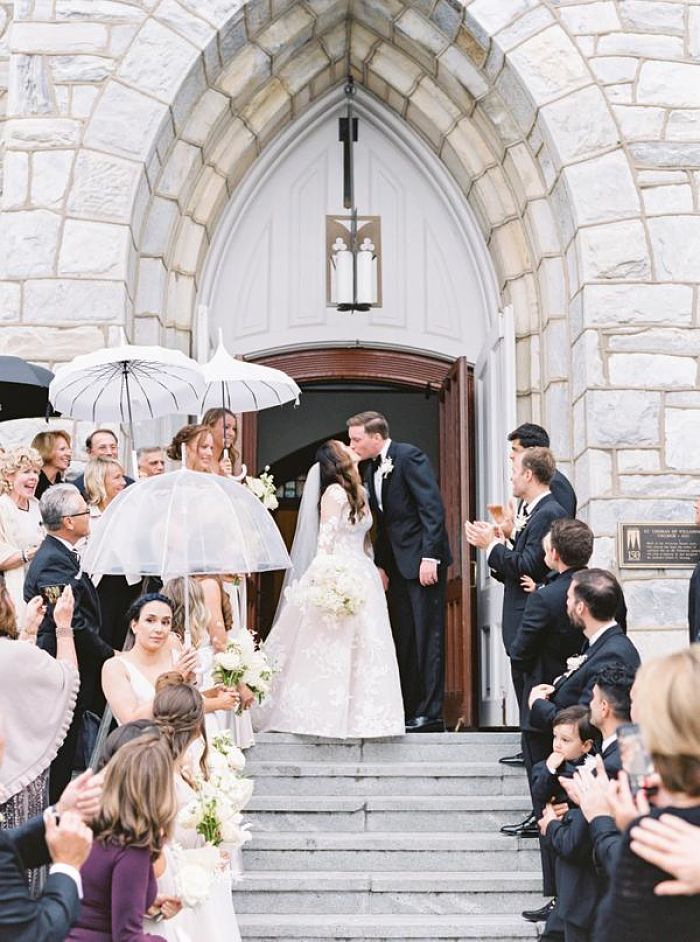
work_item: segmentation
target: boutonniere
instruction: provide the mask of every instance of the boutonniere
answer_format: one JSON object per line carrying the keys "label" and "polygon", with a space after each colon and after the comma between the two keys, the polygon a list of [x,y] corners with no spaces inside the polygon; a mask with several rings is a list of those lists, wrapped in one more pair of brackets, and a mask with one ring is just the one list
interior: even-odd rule
{"label": "boutonniere", "polygon": [[387,456],[383,458],[378,469],[378,472],[381,478],[384,479],[388,477],[393,471],[394,467],[392,459]]}
{"label": "boutonniere", "polygon": [[567,658],[566,667],[567,665],[567,672],[563,675],[567,677],[572,673],[579,669],[588,658],[588,654],[581,654],[583,655],[574,656]]}
{"label": "boutonniere", "polygon": [[512,531],[514,535],[522,531],[526,526],[528,522],[529,517],[523,513],[518,513],[514,518]]}

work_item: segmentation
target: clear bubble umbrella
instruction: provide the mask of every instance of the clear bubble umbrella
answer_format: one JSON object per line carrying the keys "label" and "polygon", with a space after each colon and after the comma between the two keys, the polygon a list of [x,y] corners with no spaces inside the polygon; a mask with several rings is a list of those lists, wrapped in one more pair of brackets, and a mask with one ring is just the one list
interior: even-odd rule
{"label": "clear bubble umbrella", "polygon": [[270,514],[248,488],[227,477],[184,469],[142,480],[121,492],[110,504],[102,517],[96,522],[82,558],[83,567],[92,577],[118,573],[130,576],[159,576],[165,581],[171,578],[199,574],[247,573],[286,569],[290,566],[290,559],[280,532]]}

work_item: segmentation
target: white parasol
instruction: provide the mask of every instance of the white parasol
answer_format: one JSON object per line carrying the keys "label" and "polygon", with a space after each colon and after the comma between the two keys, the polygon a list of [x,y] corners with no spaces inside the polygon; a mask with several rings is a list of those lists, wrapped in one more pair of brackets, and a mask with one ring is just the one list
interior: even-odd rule
{"label": "white parasol", "polygon": [[58,367],[49,388],[49,398],[55,410],[71,418],[90,420],[95,423],[110,422],[128,423],[131,437],[133,466],[135,470],[133,422],[178,414],[187,415],[199,412],[199,402],[204,392],[204,380],[199,365],[179,351],[156,346],[140,346],[124,345],[75,357],[70,363]]}

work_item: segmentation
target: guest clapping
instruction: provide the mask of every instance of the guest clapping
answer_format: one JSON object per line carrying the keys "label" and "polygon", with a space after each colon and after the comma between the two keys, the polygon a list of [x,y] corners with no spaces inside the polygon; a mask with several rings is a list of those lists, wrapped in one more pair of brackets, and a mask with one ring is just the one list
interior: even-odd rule
{"label": "guest clapping", "polygon": [[0,460],[0,483],[6,492],[0,498],[0,571],[4,571],[6,584],[20,618],[24,610],[23,585],[27,565],[34,556],[44,536],[38,501],[35,495],[42,463],[41,455],[32,448],[20,447],[4,454]]}
{"label": "guest clapping", "polygon": [[163,937],[143,933],[143,922],[145,914],[156,898],[157,888],[153,865],[172,833],[178,808],[174,785],[173,764],[169,750],[159,737],[142,737],[122,746],[105,768],[101,808],[93,826],[95,838],[90,855],[81,872],[84,894],[80,917],[67,938],[76,942],[98,942],[104,938],[132,942],[152,942]]}
{"label": "guest clapping", "polygon": [[35,495],[38,500],[48,488],[54,484],[63,483],[72,458],[72,446],[70,434],[61,429],[56,429],[52,431],[41,432],[36,435],[31,443],[33,448],[40,454],[43,462]]}
{"label": "guest clapping", "polygon": [[[48,489],[41,499],[40,508],[46,536],[28,569],[24,587],[24,598],[27,602],[36,596],[51,592],[57,593],[67,585],[71,586],[75,601],[75,607],[71,623],[80,673],[80,690],[72,723],[52,767],[50,779],[50,798],[55,802],[70,780],[75,761],[76,767],[83,768],[80,757],[75,755],[83,714],[95,705],[99,691],[98,681],[102,663],[113,655],[113,649],[100,638],[101,613],[97,593],[88,575],[82,571],[79,555],[74,547],[89,534],[90,514],[84,499],[72,484],[58,484]],[[57,647],[65,628],[59,623],[52,605],[48,605],[38,633],[37,645],[53,656],[57,656]]]}
{"label": "guest clapping", "polygon": [[214,471],[214,439],[211,431],[206,425],[186,425],[178,431],[167,450],[166,454],[171,461],[181,461],[183,446],[185,455],[185,465],[187,469],[197,471],[210,473]]}
{"label": "guest clapping", "polygon": [[[687,650],[649,662],[640,669],[635,686],[635,713],[638,717],[644,739],[662,786],[648,815],[654,822],[666,814],[696,827],[700,824],[700,645],[694,645]],[[631,841],[638,837],[642,828],[635,825],[623,837],[609,892],[602,907],[596,927],[595,942],[658,942],[660,927],[666,937],[676,942],[696,942],[700,923],[700,895],[684,896],[668,896],[655,892],[659,884],[668,882],[672,874],[657,856],[655,865],[634,852]]]}

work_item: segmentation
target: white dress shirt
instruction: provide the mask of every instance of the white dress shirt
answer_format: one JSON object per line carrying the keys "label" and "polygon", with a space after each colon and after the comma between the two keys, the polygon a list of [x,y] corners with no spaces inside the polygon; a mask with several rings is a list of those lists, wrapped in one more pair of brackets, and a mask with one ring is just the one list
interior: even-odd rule
{"label": "white dress shirt", "polygon": [[594,634],[589,640],[589,648],[593,646],[602,636],[606,631],[615,626],[618,623],[614,620],[609,623],[604,625],[600,628]]}
{"label": "white dress shirt", "polygon": [[83,890],[81,876],[79,870],[71,865],[64,863],[54,863],[50,865],[49,874],[61,873],[72,879],[76,886],[78,893],[79,899],[83,899]]}
{"label": "white dress shirt", "polygon": [[382,448],[378,456],[380,464],[374,472],[374,488],[377,501],[379,507],[383,512],[382,493],[382,487],[384,478],[384,474],[380,471],[381,463],[386,460],[389,448],[392,440],[390,438],[386,439]]}

